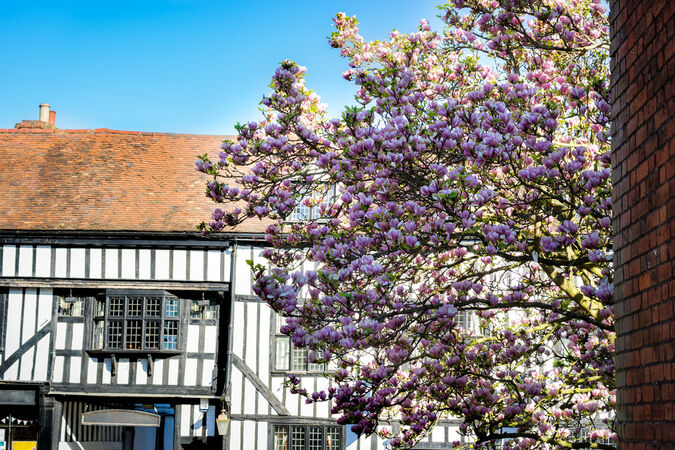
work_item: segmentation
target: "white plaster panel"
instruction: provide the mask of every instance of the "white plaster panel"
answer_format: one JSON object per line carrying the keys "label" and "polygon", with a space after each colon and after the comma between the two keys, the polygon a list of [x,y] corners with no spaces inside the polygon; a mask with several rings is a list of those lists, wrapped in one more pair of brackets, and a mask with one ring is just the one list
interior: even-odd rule
{"label": "white plaster panel", "polygon": [[260,332],[260,328],[258,324],[258,314],[259,304],[251,302],[247,303],[246,316],[247,331],[246,336],[246,348],[245,361],[255,374],[257,371],[256,364],[257,354],[260,350],[257,340],[258,333]]}
{"label": "white plaster panel", "polygon": [[203,420],[203,412],[199,411],[199,405],[192,405],[192,417],[193,417],[192,421],[191,426],[193,430],[193,434],[196,436],[202,436]]}
{"label": "white plaster panel", "polygon": [[136,274],[135,249],[121,249],[121,272],[121,278],[126,279],[136,279]]}
{"label": "white plaster panel", "polygon": [[[21,327],[21,321],[17,319],[13,320],[7,320],[5,348],[5,358],[10,356],[19,348],[21,335],[20,333]],[[7,305],[7,318],[20,318],[23,305],[23,293],[22,289],[10,289],[9,291]]]}
{"label": "white plaster panel", "polygon": [[224,263],[224,267],[222,268],[223,276],[223,281],[228,282],[230,282],[231,275],[232,255],[232,250],[226,250],[225,252]]}
{"label": "white plaster panel", "polygon": [[105,278],[118,278],[119,276],[118,266],[119,250],[117,249],[105,249]]}
{"label": "white plaster panel", "polygon": [[[307,404],[304,398],[300,398],[300,415],[309,417],[314,415],[314,409],[313,404]],[[298,400],[298,395],[292,393],[291,396],[296,403]],[[308,379],[306,382],[308,386],[312,386],[311,379]]]}
{"label": "white plaster panel", "polygon": [[235,269],[235,294],[240,295],[251,295],[251,269],[246,261],[252,258],[252,247],[248,246],[240,246],[237,250],[237,255]]}
{"label": "white plaster panel", "polygon": [[20,360],[16,360],[5,372],[4,375],[3,380],[8,381],[15,381],[19,379],[18,377],[19,361]]}
{"label": "white plaster panel", "polygon": [[204,327],[204,346],[203,353],[216,353],[217,337],[217,326],[213,326],[209,325]]}
{"label": "white plaster panel", "polygon": [[214,371],[215,361],[210,359],[203,360],[203,361],[201,386],[211,386],[214,376],[213,369]]}
{"label": "white plaster panel", "polygon": [[33,260],[33,247],[29,245],[23,245],[19,247],[19,259],[18,276],[27,277],[32,276]]}
{"label": "white plaster panel", "polygon": [[148,363],[147,359],[143,359],[136,362],[136,384],[140,385],[147,384],[147,371]]}
{"label": "white plaster panel", "polygon": [[241,406],[243,389],[243,384],[244,380],[243,375],[236,366],[231,366],[231,380],[232,384],[231,399],[231,409],[233,414],[241,414]]}
{"label": "white plaster panel", "polygon": [[445,427],[441,426],[436,426],[432,429],[431,436],[431,441],[434,442],[444,442],[445,440]]}
{"label": "white plaster panel", "polygon": [[151,277],[151,249],[139,249],[139,279],[144,279],[149,280]]}
{"label": "white plaster panel", "polygon": [[32,346],[25,351],[21,356],[21,360],[20,371],[19,379],[23,381],[28,381],[32,379],[32,371],[34,363],[34,358],[35,348],[36,347]]}
{"label": "white plaster panel", "polygon": [[[37,297],[36,289],[26,289],[24,295],[24,302],[23,321],[21,341],[22,345],[26,342],[35,335],[36,327]],[[8,316],[8,322],[14,320],[18,321],[20,316],[17,316],[15,320],[12,316]]]}
{"label": "white plaster panel", "polygon": [[67,254],[68,248],[55,248],[55,259],[54,276],[58,278],[63,278],[67,277]]}
{"label": "white plaster panel", "polygon": [[221,250],[208,250],[207,255],[207,281],[221,281]]}
{"label": "white plaster panel", "polygon": [[241,438],[241,431],[242,423],[239,421],[232,421],[230,427],[230,449],[234,450],[238,449],[243,450],[247,447],[242,447]]}
{"label": "white plaster panel", "polygon": [[191,405],[180,405],[181,411],[181,415],[180,432],[181,436],[190,436],[191,420]]}
{"label": "white plaster panel", "polygon": [[98,359],[96,358],[88,358],[87,367],[87,383],[91,384],[95,384],[97,381],[97,377]]}
{"label": "white plaster panel", "polygon": [[173,250],[173,268],[172,279],[177,280],[186,280],[186,271],[187,257],[186,250]]}
{"label": "white plaster panel", "polygon": [[62,356],[56,356],[54,360],[53,375],[53,381],[58,383],[63,381],[64,359],[66,359]]}
{"label": "white plaster panel", "polygon": [[89,254],[89,278],[96,279],[102,278],[102,268],[103,254],[103,250],[99,248],[91,248]]}
{"label": "white plaster panel", "polygon": [[244,316],[244,302],[235,302],[234,305],[233,332],[233,353],[243,358],[243,346],[244,338],[243,334]]}
{"label": "white plaster panel", "polygon": [[268,422],[258,422],[257,443],[260,449],[264,449],[268,448]]}
{"label": "white plaster panel", "polygon": [[69,379],[70,383],[81,383],[81,371],[82,357],[78,356],[74,356],[70,358],[70,370]]}
{"label": "white plaster panel", "polygon": [[85,278],[86,252],[85,248],[72,248],[70,251],[70,278]]}
{"label": "white plaster panel", "polygon": [[[243,426],[243,432],[242,437],[243,439],[242,444],[242,448],[249,449],[255,447],[255,442],[256,437],[255,428],[255,421],[244,421]],[[262,448],[267,448],[265,447],[259,447]]]}
{"label": "white plaster panel", "polygon": [[178,369],[179,365],[179,361],[176,359],[171,359],[169,360],[168,369],[169,370],[168,377],[168,384],[171,385],[177,385],[178,383],[178,377],[179,371]]}
{"label": "white plaster panel", "polygon": [[[330,418],[330,402],[320,402],[316,404],[317,408],[316,416],[324,418]],[[327,391],[329,386],[329,382],[326,378],[320,377],[316,377],[316,388],[317,392],[323,391]]]}
{"label": "white plaster panel", "polygon": [[272,325],[270,319],[270,308],[264,304],[259,304],[259,317],[258,346],[261,353],[259,360],[258,376],[263,380],[267,380],[270,372],[269,355],[271,351],[270,334],[270,330]]}
{"label": "white plaster panel", "polygon": [[187,347],[187,351],[194,353],[199,352],[199,325],[188,325]]}
{"label": "white plaster panel", "polygon": [[170,278],[169,273],[169,269],[170,251],[166,249],[156,249],[155,252],[155,279],[162,280],[167,280]]}
{"label": "white plaster panel", "polygon": [[104,363],[102,375],[102,384],[111,384],[112,380],[112,363],[111,359],[107,358],[109,359],[104,359]]}
{"label": "white plaster panel", "polygon": [[[285,406],[292,416],[299,416],[298,403],[298,395],[292,394],[288,388],[284,387],[285,395],[286,397]],[[284,399],[281,396],[280,399]]]}
{"label": "white plaster panel", "polygon": [[47,246],[37,246],[36,248],[35,277],[49,277],[51,274],[51,247]]}
{"label": "white plaster panel", "polygon": [[36,348],[36,352],[34,378],[35,381],[47,381],[48,366],[49,358],[50,333],[48,333],[40,339],[37,344]]}
{"label": "white plaster panel", "polygon": [[154,385],[158,385],[162,384],[163,380],[164,363],[165,359],[159,359],[154,361],[153,362],[153,383]]}
{"label": "white plaster panel", "polygon": [[2,255],[2,276],[15,276],[15,266],[16,250],[16,246],[10,245],[4,245]]}
{"label": "white plaster panel", "polygon": [[62,350],[66,348],[66,340],[67,322],[58,322],[56,328],[55,345],[55,349]]}
{"label": "white plaster panel", "polygon": [[52,289],[40,288],[38,295],[38,305],[37,326],[37,330],[40,330],[49,324],[52,319],[52,314],[53,302],[54,298]]}
{"label": "white plaster panel", "polygon": [[190,268],[189,270],[190,280],[195,281],[204,281],[204,250],[190,250]]}
{"label": "white plaster panel", "polygon": [[197,370],[197,366],[198,360],[194,358],[187,358],[185,362],[184,380],[183,384],[189,386],[193,386],[197,385],[196,374]]}
{"label": "white plaster panel", "polygon": [[129,384],[130,362],[129,358],[120,358],[117,365],[117,384]]}
{"label": "white plaster panel", "polygon": [[83,350],[84,328],[84,323],[72,323],[72,339],[71,350]]}

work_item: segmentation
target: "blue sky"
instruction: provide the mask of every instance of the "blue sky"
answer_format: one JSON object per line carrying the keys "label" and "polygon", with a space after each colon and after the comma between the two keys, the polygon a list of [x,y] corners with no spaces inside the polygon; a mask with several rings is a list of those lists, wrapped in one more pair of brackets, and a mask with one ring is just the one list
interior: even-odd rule
{"label": "blue sky", "polygon": [[338,115],[345,104],[350,104],[355,89],[340,76],[348,65],[326,41],[333,28],[331,19],[339,10],[358,17],[363,35],[368,39],[384,39],[393,28],[406,33],[415,30],[421,18],[427,18],[438,27],[436,0],[259,1],[189,0],[11,1],[0,1],[0,38],[3,66],[0,70],[0,128],[10,128],[22,119],[38,119],[38,103],[48,102],[56,112],[56,123],[58,128],[96,128],[187,133],[234,134],[234,123],[259,119],[258,105],[263,94],[267,92],[270,77],[280,61],[289,58],[308,68],[307,85],[316,91],[328,105],[330,115]]}

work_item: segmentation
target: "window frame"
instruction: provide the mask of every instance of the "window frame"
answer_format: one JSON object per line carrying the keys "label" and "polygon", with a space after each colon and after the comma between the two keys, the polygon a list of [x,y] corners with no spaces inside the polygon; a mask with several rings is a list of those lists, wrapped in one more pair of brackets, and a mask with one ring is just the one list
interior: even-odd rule
{"label": "window frame", "polygon": [[[64,293],[54,292],[53,294],[56,298],[56,304],[57,315],[59,319],[68,318],[74,318],[81,319],[85,317],[88,300],[89,296],[85,295],[74,295],[72,291],[68,293]],[[71,310],[62,310],[62,302],[73,306],[79,302],[79,314],[72,314],[76,311],[74,308]]]}
{"label": "window frame", "polygon": [[[311,207],[301,204],[307,199],[317,200],[319,197],[316,190],[309,191],[305,186],[309,186],[309,183],[299,182],[298,184],[301,188],[307,190],[306,195],[302,195],[293,208],[284,219],[285,222],[290,223],[299,223],[309,221],[327,221],[328,219],[319,216],[318,211],[321,204]],[[321,203],[334,203],[337,199],[337,185],[333,184],[327,188],[323,194],[324,201]],[[308,217],[294,217],[300,208],[308,208]],[[324,186],[330,183],[322,183]]]}
{"label": "window frame", "polygon": [[[270,435],[268,441],[268,450],[276,450],[276,433],[278,428],[285,428],[287,438],[285,450],[293,450],[288,441],[288,437],[291,437],[294,428],[303,428],[303,441],[302,450],[319,450],[314,448],[310,447],[309,430],[313,427],[320,427],[322,431],[322,441],[320,450],[342,450],[346,449],[346,427],[333,422],[329,423],[324,423],[312,421],[298,422],[291,423],[285,422],[274,422],[270,424]],[[335,430],[339,435],[340,443],[336,446],[332,445],[329,447],[324,439],[329,429]]]}
{"label": "window frame", "polygon": [[[301,374],[305,376],[320,376],[331,371],[329,367],[328,363],[311,363],[304,357],[303,369],[294,369],[294,353],[300,352],[308,354],[309,349],[295,346],[291,341],[290,336],[284,334],[280,332],[281,325],[285,319],[282,315],[273,312],[273,322],[274,326],[271,331],[272,333],[272,342],[271,361],[272,373],[283,374],[293,373],[294,374]],[[278,368],[278,341],[285,340],[288,346],[288,359],[286,368]],[[316,366],[312,370],[311,366]]]}
{"label": "window frame", "polygon": [[[169,292],[160,290],[107,290],[90,301],[90,313],[87,318],[90,325],[88,353],[92,354],[109,355],[113,354],[126,355],[150,354],[157,355],[175,355],[184,352],[184,336],[185,310],[181,297]],[[129,321],[141,321],[141,328],[138,338],[140,342],[140,348],[125,348],[127,345]],[[120,348],[111,347],[109,338],[110,322],[121,322]],[[164,349],[166,326],[167,322],[175,324],[176,331],[175,348]],[[151,322],[158,323],[157,348],[147,347],[147,325]],[[141,315],[129,315],[129,297],[142,297]],[[124,297],[123,311],[121,315],[111,315],[111,303],[110,299],[116,297]],[[148,315],[148,307],[147,298],[160,297],[158,316]],[[176,300],[176,311],[175,316],[167,316],[167,299]],[[97,330],[101,322],[103,331],[102,343],[99,347],[97,343]],[[99,315],[99,302],[103,302],[103,315]]]}

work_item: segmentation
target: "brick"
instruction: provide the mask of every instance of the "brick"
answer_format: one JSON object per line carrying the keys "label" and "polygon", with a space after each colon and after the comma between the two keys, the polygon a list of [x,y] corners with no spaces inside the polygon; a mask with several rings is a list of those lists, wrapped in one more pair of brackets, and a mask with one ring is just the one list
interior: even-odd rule
{"label": "brick", "polygon": [[614,96],[612,133],[613,137],[613,181],[615,252],[616,276],[615,280],[617,369],[618,429],[621,449],[652,449],[657,442],[662,448],[675,448],[675,362],[675,294],[675,125],[673,112],[675,101],[675,28],[671,26],[675,12],[675,2],[663,0],[644,2],[633,0],[616,0],[611,2],[612,64],[611,91]]}

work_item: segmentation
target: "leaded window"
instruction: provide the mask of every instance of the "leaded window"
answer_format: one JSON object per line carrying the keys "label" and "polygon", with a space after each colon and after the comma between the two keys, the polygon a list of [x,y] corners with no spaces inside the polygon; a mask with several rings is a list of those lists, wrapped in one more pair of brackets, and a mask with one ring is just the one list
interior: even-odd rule
{"label": "leaded window", "polygon": [[84,309],[85,297],[72,296],[72,294],[67,296],[65,295],[58,295],[58,312],[59,316],[70,317],[82,317],[84,313]]}
{"label": "leaded window", "polygon": [[115,292],[96,299],[94,310],[94,320],[92,350],[131,351],[173,351],[178,350],[179,337],[179,314],[180,300],[176,297],[162,293],[119,293]]}
{"label": "leaded window", "polygon": [[217,305],[210,300],[206,299],[200,300],[192,300],[190,308],[190,318],[193,319],[210,320],[214,320],[218,318],[218,312]]}
{"label": "leaded window", "polygon": [[343,449],[342,428],[338,426],[316,425],[274,425],[273,450],[336,450]]}
{"label": "leaded window", "polygon": [[304,221],[321,219],[319,205],[321,203],[325,203],[329,205],[335,202],[336,196],[336,189],[334,185],[329,186],[324,183],[321,187],[321,192],[315,190],[311,192],[305,192],[303,196],[299,199],[294,208],[289,215],[287,220],[292,221]]}
{"label": "leaded window", "polygon": [[331,369],[324,363],[313,363],[308,361],[309,352],[307,348],[302,348],[294,346],[290,341],[290,337],[281,333],[280,331],[285,319],[280,315],[276,315],[275,338],[275,370],[280,371],[303,372],[324,372]]}

